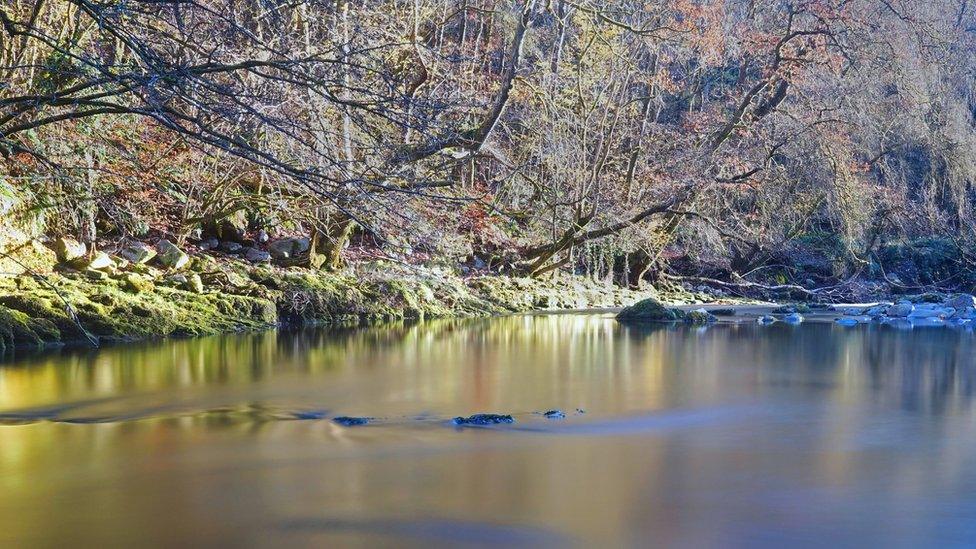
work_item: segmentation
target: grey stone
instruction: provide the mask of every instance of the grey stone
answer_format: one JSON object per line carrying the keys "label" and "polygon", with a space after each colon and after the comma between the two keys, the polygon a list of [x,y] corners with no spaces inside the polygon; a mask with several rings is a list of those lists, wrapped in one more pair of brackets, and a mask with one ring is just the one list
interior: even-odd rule
{"label": "grey stone", "polygon": [[887,316],[898,318],[904,318],[909,316],[915,309],[913,304],[906,302],[900,302],[889,307],[886,312]]}
{"label": "grey stone", "polygon": [[87,255],[87,246],[71,238],[61,237],[56,240],[54,244],[54,250],[59,261],[64,262],[69,262]]}
{"label": "grey stone", "polygon": [[249,261],[253,263],[263,263],[268,262],[272,259],[270,253],[256,248],[247,248],[245,254],[245,258]]}
{"label": "grey stone", "polygon": [[256,241],[262,244],[267,243],[270,239],[270,237],[266,231],[262,229],[263,230],[259,230],[256,236]]}
{"label": "grey stone", "polygon": [[239,243],[231,241],[222,241],[219,246],[219,249],[224,252],[230,254],[235,254],[239,253],[243,250],[243,246]]}
{"label": "grey stone", "polygon": [[177,246],[168,240],[162,239],[156,245],[157,255],[156,260],[164,267],[172,269],[181,269],[189,263],[190,259],[189,255],[184,252]]}
{"label": "grey stone", "polygon": [[85,256],[74,259],[70,263],[71,266],[79,270],[110,270],[115,267],[115,263],[109,255],[100,251],[89,257]]}
{"label": "grey stone", "polygon": [[268,251],[273,259],[286,259],[291,258],[309,251],[310,247],[310,239],[305,237],[289,237],[276,240],[272,242],[268,245]]}
{"label": "grey stone", "polygon": [[976,308],[976,297],[969,294],[958,294],[945,302],[945,306],[958,310],[969,308]]}
{"label": "grey stone", "polygon": [[220,241],[216,238],[211,237],[204,240],[198,245],[201,250],[209,250],[216,249],[220,245]]}
{"label": "grey stone", "polygon": [[147,262],[154,258],[157,254],[156,250],[142,242],[135,241],[126,244],[120,251],[118,255],[134,264],[142,264]]}
{"label": "grey stone", "polygon": [[785,315],[782,320],[789,324],[798,324],[802,323],[804,319],[802,315],[796,312],[789,314]]}
{"label": "grey stone", "polygon": [[190,274],[186,283],[184,286],[185,289],[194,293],[203,293],[204,287],[202,279],[200,275],[196,273]]}

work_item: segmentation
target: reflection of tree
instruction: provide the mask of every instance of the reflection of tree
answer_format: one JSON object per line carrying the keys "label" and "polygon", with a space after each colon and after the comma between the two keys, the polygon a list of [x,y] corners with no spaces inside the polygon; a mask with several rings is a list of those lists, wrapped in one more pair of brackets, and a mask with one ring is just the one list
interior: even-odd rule
{"label": "reflection of tree", "polygon": [[702,331],[682,326],[621,326],[608,317],[596,315],[541,315],[394,323],[369,328],[341,327],[216,337],[121,346],[97,352],[77,351],[40,355],[0,368],[0,410],[106,396],[190,389],[206,392],[227,386],[245,392],[247,402],[260,400],[247,395],[250,386],[294,382],[315,387],[349,382],[374,400],[394,393],[418,403],[448,403],[453,407],[487,408],[517,402],[543,407],[560,403],[576,406],[587,400],[649,410],[688,401],[711,401],[744,397],[760,399],[770,395],[824,398],[839,404],[878,403],[910,410],[940,413],[970,405],[974,384],[971,334],[945,329],[900,331],[879,327],[843,331],[831,325],[779,326],[716,326]]}

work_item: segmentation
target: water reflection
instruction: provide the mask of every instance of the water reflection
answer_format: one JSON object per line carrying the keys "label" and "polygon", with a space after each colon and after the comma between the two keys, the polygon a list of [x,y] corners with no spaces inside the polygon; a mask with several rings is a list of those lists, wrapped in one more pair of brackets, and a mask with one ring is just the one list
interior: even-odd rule
{"label": "water reflection", "polygon": [[[37,355],[0,365],[0,449],[0,545],[103,545],[244,544],[409,545],[508,544],[716,545],[809,543],[827,536],[849,544],[972,540],[976,511],[969,495],[976,486],[976,423],[973,416],[974,334],[946,329],[902,331],[885,326],[783,325],[721,325],[702,330],[679,327],[623,327],[604,314],[523,316],[389,325],[384,327],[250,334]],[[512,413],[517,423],[490,429],[452,429],[447,419],[479,412]],[[339,414],[377,417],[375,424],[347,429],[328,421]],[[566,410],[566,418],[552,421],[536,412],[553,409]]]}

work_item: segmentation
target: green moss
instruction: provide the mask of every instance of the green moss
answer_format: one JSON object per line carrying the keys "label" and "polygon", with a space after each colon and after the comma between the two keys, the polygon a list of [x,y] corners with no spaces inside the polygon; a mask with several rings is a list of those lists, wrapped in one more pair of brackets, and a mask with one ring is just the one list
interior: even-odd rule
{"label": "green moss", "polygon": [[23,279],[0,279],[0,304],[13,312],[6,316],[6,341],[31,346],[52,340],[83,341],[84,335],[66,312],[59,294],[72,306],[84,327],[99,338],[136,339],[174,335],[201,335],[263,328],[278,323],[309,323],[394,320],[411,318],[485,315],[534,309],[612,306],[647,295],[566,277],[541,280],[523,278],[485,277],[465,281],[447,270],[412,268],[381,262],[357,265],[355,273],[330,273],[297,268],[256,267],[239,261],[220,261],[197,258],[193,266],[205,268],[206,290],[204,294],[152,283],[161,276],[147,270],[140,275],[130,271],[115,279],[92,280],[79,273],[52,274],[47,281],[57,288],[57,293],[45,285],[34,285],[28,290],[18,289]]}
{"label": "green moss", "polygon": [[653,298],[648,298],[623,309],[617,316],[618,320],[626,322],[672,322],[681,321],[685,319],[687,315],[682,310],[667,307],[659,301]]}

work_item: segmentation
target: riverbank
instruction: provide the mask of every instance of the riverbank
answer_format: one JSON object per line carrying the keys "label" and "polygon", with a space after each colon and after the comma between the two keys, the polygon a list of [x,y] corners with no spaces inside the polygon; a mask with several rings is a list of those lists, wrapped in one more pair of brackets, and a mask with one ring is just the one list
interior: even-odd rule
{"label": "riverbank", "polygon": [[654,290],[634,291],[580,277],[558,274],[543,280],[485,274],[464,276],[447,269],[409,265],[387,260],[357,262],[341,273],[254,263],[238,258],[195,253],[177,269],[130,262],[114,257],[111,266],[74,268],[60,263],[38,276],[27,274],[0,278],[0,353],[74,343],[135,340],[180,336],[197,336],[293,325],[382,322],[386,320],[497,315],[524,311],[622,307],[648,297],[691,302],[705,297],[691,294],[661,296]]}

